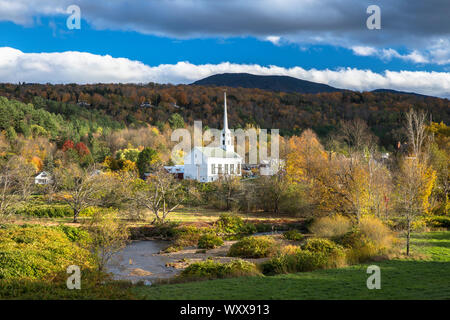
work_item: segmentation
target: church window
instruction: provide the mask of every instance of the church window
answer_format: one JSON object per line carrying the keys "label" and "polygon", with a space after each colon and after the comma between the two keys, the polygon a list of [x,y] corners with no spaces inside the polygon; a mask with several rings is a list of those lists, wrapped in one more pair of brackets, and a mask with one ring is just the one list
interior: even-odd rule
{"label": "church window", "polygon": [[230,174],[234,174],[234,164],[230,164]]}
{"label": "church window", "polygon": [[241,169],[241,165],[239,164],[237,164],[237,174],[240,174]]}
{"label": "church window", "polygon": [[225,174],[228,174],[228,169],[229,165],[227,164],[225,164]]}

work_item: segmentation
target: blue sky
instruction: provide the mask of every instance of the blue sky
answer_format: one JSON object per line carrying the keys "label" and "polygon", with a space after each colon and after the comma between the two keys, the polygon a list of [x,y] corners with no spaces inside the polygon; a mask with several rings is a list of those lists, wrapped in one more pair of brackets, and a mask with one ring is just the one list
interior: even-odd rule
{"label": "blue sky", "polygon": [[[23,26],[8,22],[0,22],[1,35],[0,46],[12,47],[27,53],[42,52],[82,51],[102,55],[108,54],[114,57],[124,57],[134,60],[138,60],[148,65],[155,66],[162,64],[172,64],[182,61],[188,61],[195,64],[230,62],[243,64],[274,65],[290,68],[296,66],[301,66],[305,68],[332,69],[343,67],[356,67],[360,69],[369,69],[379,73],[385,70],[403,70],[446,71],[449,66],[443,65],[406,62],[400,59],[382,59],[371,56],[358,56],[350,49],[332,45],[305,45],[290,43],[276,45],[269,41],[249,36],[227,38],[223,37],[209,37],[201,39],[176,39],[168,37],[148,35],[133,31],[109,30],[97,30],[91,27],[88,22],[82,20],[80,30],[68,30],[66,26],[66,18],[44,18],[32,26]],[[398,52],[406,52],[405,48],[395,47]]]}
{"label": "blue sky", "polygon": [[[450,25],[448,17],[450,5],[446,0],[431,0],[425,4],[417,0],[409,1],[407,5],[385,0],[376,1],[381,7],[381,30],[368,30],[365,24],[368,15],[365,8],[375,1],[349,0],[345,2],[334,0],[313,1],[309,0],[257,0],[217,2],[205,0],[179,0],[175,1],[137,0],[129,2],[122,0],[107,1],[67,0],[0,0],[0,82],[76,82],[81,83],[104,82],[157,82],[188,83],[215,73],[228,72],[246,72],[260,74],[282,74],[356,90],[369,90],[382,87],[442,96],[450,96]],[[67,13],[66,8],[73,3],[79,6],[81,13],[81,29],[69,30],[66,25]]]}

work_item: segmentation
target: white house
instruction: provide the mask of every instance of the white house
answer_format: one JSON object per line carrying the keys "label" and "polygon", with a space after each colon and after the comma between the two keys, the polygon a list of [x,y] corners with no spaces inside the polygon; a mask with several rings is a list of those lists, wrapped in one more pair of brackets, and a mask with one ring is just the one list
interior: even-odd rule
{"label": "white house", "polygon": [[195,147],[184,157],[184,179],[196,180],[202,182],[209,182],[217,180],[221,176],[225,175],[234,176],[241,176],[242,157],[234,151],[234,146],[231,132],[228,127],[227,114],[227,108],[226,93],[224,93],[224,126],[221,135],[220,147]]}
{"label": "white house", "polygon": [[51,176],[50,173],[49,173],[45,171],[41,171],[35,178],[35,184],[46,185],[52,183],[53,181]]}

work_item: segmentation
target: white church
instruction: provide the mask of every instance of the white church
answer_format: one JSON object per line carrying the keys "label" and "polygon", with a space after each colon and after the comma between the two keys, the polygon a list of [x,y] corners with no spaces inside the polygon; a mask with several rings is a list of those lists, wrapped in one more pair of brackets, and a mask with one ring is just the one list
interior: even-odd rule
{"label": "white church", "polygon": [[196,180],[200,182],[211,182],[216,180],[223,176],[242,176],[242,157],[234,151],[234,145],[232,135],[228,127],[227,112],[227,108],[226,91],[224,94],[224,123],[220,141],[220,147],[195,147],[184,157],[184,179]]}

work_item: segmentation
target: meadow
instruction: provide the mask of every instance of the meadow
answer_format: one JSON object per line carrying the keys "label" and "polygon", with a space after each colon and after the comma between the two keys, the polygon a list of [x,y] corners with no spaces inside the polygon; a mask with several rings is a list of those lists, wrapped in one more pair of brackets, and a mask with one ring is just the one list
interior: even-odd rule
{"label": "meadow", "polygon": [[[271,276],[258,276],[239,278],[212,280],[177,284],[159,285],[151,287],[139,287],[131,289],[138,298],[147,299],[185,299],[200,300],[223,299],[246,299],[250,300],[263,299],[416,299],[450,299],[450,231],[445,231],[413,234],[412,243],[412,251],[416,254],[411,258],[401,257],[386,261],[373,262],[336,269],[320,270],[309,272]],[[378,265],[381,270],[381,290],[369,290],[366,286],[367,275],[366,270],[369,265]]]}

